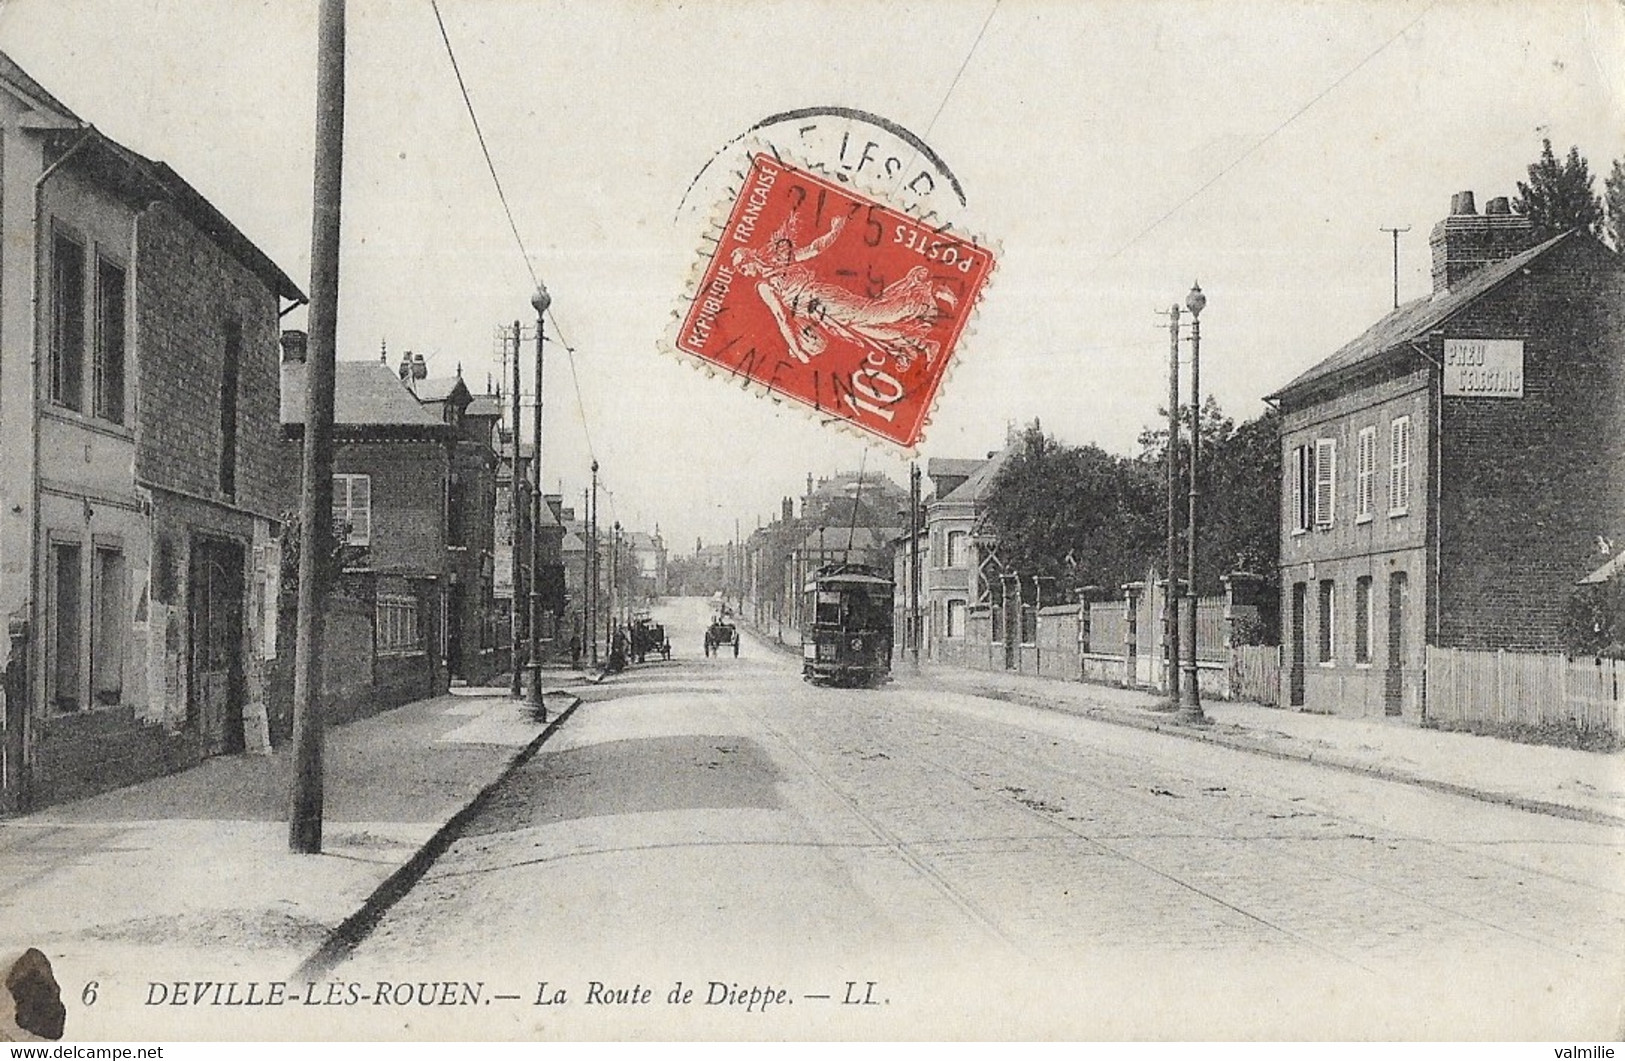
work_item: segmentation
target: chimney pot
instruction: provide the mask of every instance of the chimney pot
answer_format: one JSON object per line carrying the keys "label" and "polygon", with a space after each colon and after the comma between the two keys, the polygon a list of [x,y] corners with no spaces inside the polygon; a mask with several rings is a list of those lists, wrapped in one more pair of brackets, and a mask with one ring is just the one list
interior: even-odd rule
{"label": "chimney pot", "polygon": [[1429,241],[1432,258],[1433,291],[1436,296],[1452,289],[1487,265],[1510,258],[1534,245],[1533,224],[1528,217],[1512,213],[1507,197],[1497,197],[1488,201],[1484,215],[1476,214],[1473,192],[1459,192],[1451,198],[1451,214],[1433,226]]}
{"label": "chimney pot", "polygon": [[282,350],[282,359],[284,363],[298,362],[302,363],[307,360],[307,351],[308,337],[306,332],[299,330],[284,330],[279,338]]}

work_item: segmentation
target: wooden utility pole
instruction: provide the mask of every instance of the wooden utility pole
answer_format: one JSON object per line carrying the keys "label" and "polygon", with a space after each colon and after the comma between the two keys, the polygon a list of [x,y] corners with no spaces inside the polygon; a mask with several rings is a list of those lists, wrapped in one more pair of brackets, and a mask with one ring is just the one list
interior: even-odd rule
{"label": "wooden utility pole", "polygon": [[1411,230],[1409,225],[1402,227],[1383,227],[1379,230],[1392,234],[1393,247],[1393,308],[1397,309],[1399,305],[1398,286],[1398,239],[1400,234]]}
{"label": "wooden utility pole", "polygon": [[598,534],[598,463],[595,458],[591,463],[591,504],[589,510],[588,549],[588,580],[591,605],[591,622],[589,626],[590,662],[595,668],[598,663],[597,634],[597,616],[601,603],[599,579],[601,566],[600,548]]}
{"label": "wooden utility pole", "polygon": [[513,354],[511,395],[510,488],[511,560],[512,584],[510,615],[510,652],[511,672],[509,692],[516,699],[522,695],[522,682],[520,664],[522,642],[521,633],[524,607],[521,595],[522,579],[523,535],[524,509],[521,503],[520,446],[521,398],[521,372],[520,368],[521,324],[516,319],[512,326],[512,344]]}
{"label": "wooden utility pole", "polygon": [[293,715],[294,772],[290,795],[289,846],[296,853],[316,854],[322,849],[323,793],[322,642],[328,559],[333,553],[332,478],[335,361],[338,300],[344,113],[345,0],[321,0],[318,16],[317,104],[313,194],[312,271],[307,351],[300,520],[301,525]]}
{"label": "wooden utility pole", "polygon": [[908,566],[908,575],[910,599],[909,608],[909,643],[912,663],[915,669],[919,668],[921,643],[923,632],[921,626],[919,582],[921,573],[920,568],[919,540],[920,536],[921,473],[917,462],[910,462],[910,524]]}

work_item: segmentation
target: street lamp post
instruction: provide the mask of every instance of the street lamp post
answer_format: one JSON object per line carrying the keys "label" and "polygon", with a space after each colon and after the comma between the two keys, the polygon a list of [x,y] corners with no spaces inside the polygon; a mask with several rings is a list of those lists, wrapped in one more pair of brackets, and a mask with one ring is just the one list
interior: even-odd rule
{"label": "street lamp post", "polygon": [[598,663],[597,630],[597,614],[601,603],[599,597],[600,588],[598,584],[600,561],[597,529],[598,463],[595,458],[591,463],[591,503],[589,509],[587,568],[586,582],[588,587],[589,603],[587,628],[589,647],[589,662],[595,668]]}
{"label": "street lamp post", "polygon": [[1192,318],[1191,331],[1192,354],[1191,359],[1191,451],[1189,473],[1187,536],[1187,585],[1188,607],[1186,638],[1188,651],[1185,663],[1185,685],[1179,716],[1188,721],[1199,721],[1204,718],[1201,704],[1197,667],[1197,616],[1198,606],[1197,587],[1198,495],[1201,396],[1199,387],[1200,331],[1199,317],[1207,301],[1198,284],[1194,284],[1185,301]]}
{"label": "street lamp post", "polygon": [[530,629],[530,659],[531,681],[529,703],[540,719],[545,720],[546,714],[540,682],[541,668],[540,636],[541,624],[541,581],[543,554],[541,533],[543,498],[542,461],[544,318],[552,299],[543,285],[539,284],[530,301],[537,315],[534,381],[535,403],[533,414],[533,484],[531,532]]}
{"label": "street lamp post", "polygon": [[1181,663],[1179,623],[1181,592],[1180,588],[1177,486],[1180,435],[1179,396],[1179,334],[1181,310],[1177,302],[1169,310],[1170,349],[1169,362],[1168,435],[1166,450],[1166,497],[1167,516],[1166,539],[1166,588],[1163,599],[1163,628],[1169,703],[1176,705],[1180,703],[1180,667]]}

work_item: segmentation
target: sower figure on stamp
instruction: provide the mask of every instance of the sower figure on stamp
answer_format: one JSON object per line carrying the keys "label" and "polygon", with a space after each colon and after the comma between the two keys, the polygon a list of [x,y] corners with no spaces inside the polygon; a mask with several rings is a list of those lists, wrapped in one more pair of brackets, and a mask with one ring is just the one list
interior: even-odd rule
{"label": "sower figure on stamp", "polygon": [[820,280],[806,263],[834,245],[844,228],[847,218],[833,217],[828,233],[798,247],[799,221],[792,213],[760,250],[739,248],[733,252],[733,265],[742,275],[762,277],[755,290],[771,312],[792,356],[804,364],[826,349],[829,334],[893,357],[901,370],[906,370],[918,355],[932,363],[939,350],[939,343],[927,335],[942,313],[937,303],[953,308],[957,300],[948,287],[932,282],[929,271],[921,265],[910,269],[905,277],[885,286],[877,297],[868,297]]}

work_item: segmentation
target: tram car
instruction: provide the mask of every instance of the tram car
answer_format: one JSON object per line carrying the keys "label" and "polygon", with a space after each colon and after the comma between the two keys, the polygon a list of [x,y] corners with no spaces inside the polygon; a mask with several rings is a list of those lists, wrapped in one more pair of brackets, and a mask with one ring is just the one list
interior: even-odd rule
{"label": "tram car", "polygon": [[819,568],[804,585],[804,615],[808,617],[802,636],[803,679],[818,685],[873,686],[889,680],[893,635],[893,580],[875,567],[854,563],[837,563]]}

